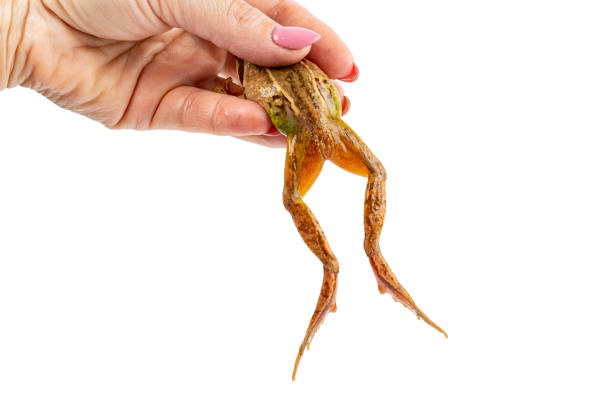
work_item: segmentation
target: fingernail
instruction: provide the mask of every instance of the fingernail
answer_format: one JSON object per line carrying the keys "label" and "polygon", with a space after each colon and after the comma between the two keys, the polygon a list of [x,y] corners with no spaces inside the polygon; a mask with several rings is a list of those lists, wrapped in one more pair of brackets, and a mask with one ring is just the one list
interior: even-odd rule
{"label": "fingernail", "polygon": [[271,126],[269,130],[268,131],[264,133],[264,135],[269,136],[279,136],[282,134],[275,128],[277,127]]}
{"label": "fingernail", "polygon": [[321,38],[320,34],[306,28],[289,26],[277,26],[272,33],[272,39],[274,43],[284,48],[293,50],[300,49],[312,44]]}
{"label": "fingernail", "polygon": [[339,79],[345,82],[353,82],[357,80],[359,76],[359,70],[356,64],[354,62],[352,67],[351,72],[344,77],[340,78]]}
{"label": "fingernail", "polygon": [[349,110],[351,106],[351,103],[349,98],[345,96],[342,103],[342,115],[345,115]]}

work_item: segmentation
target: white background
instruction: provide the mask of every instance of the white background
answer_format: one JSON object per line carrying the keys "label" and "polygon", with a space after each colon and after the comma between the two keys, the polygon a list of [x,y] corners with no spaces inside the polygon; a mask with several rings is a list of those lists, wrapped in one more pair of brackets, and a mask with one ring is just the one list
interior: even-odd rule
{"label": "white background", "polygon": [[388,174],[388,214],[380,245],[390,265],[424,311],[450,334],[447,340],[378,290],[362,246],[362,210],[365,181],[328,164],[307,199],[325,230],[341,266],[337,313],[329,315],[304,357],[295,384],[290,378],[294,358],[319,294],[322,266],[303,244],[281,202],[284,152],[211,135],[170,132],[113,131],[55,106],[30,90],[16,89],[0,93],[0,405],[4,407],[339,407],[356,405],[430,407],[611,406],[612,225],[612,30],[609,1],[303,1],[339,32],[352,49],[363,74],[357,83],[345,86],[354,106],[346,119],[385,164]]}

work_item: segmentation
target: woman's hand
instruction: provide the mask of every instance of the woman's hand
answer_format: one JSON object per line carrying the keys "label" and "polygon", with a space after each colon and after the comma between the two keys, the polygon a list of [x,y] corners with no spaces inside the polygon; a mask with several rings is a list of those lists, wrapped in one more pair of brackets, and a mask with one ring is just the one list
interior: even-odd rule
{"label": "woman's hand", "polygon": [[264,110],[256,103],[232,96],[214,93],[210,90],[217,74],[230,75],[234,73],[234,55],[258,64],[271,66],[295,63],[307,55],[332,77],[352,81],[358,76],[349,50],[332,30],[292,0],[29,0],[0,0],[14,8],[25,7],[23,31],[11,69],[11,85],[23,85],[37,90],[59,105],[92,118],[112,128],[157,129],[173,129],[239,136],[268,145],[282,145],[285,139],[276,133]]}

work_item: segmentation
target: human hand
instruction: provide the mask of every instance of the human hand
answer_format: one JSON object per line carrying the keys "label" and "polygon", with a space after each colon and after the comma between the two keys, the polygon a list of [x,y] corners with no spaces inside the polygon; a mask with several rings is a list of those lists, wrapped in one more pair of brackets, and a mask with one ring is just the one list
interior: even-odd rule
{"label": "human hand", "polygon": [[[343,78],[347,81],[355,80],[358,72],[348,49],[331,29],[292,0],[41,0],[19,1],[0,0],[5,4],[11,3],[13,8],[28,7],[11,14],[16,16],[23,15],[23,34],[14,56],[9,85],[21,85],[33,88],[61,106],[92,118],[111,128],[156,129],[174,129],[237,136],[269,146],[283,146],[285,141],[275,130],[263,109],[252,101],[211,92],[216,75],[234,75],[234,55],[260,65],[276,66],[294,63],[307,56],[319,65],[332,78]],[[299,29],[290,26],[304,27],[314,31]]]}

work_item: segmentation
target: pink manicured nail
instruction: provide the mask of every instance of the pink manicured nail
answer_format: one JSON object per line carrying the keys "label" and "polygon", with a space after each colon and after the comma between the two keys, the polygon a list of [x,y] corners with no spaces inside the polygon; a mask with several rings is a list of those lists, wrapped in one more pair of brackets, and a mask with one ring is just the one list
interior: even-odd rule
{"label": "pink manicured nail", "polygon": [[277,26],[272,33],[272,41],[281,47],[293,50],[300,49],[312,44],[321,38],[320,34],[306,28],[289,26]]}
{"label": "pink manicured nail", "polygon": [[359,76],[359,70],[356,64],[354,62],[353,65],[351,72],[344,77],[339,79],[345,82],[353,82],[357,80]]}

